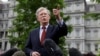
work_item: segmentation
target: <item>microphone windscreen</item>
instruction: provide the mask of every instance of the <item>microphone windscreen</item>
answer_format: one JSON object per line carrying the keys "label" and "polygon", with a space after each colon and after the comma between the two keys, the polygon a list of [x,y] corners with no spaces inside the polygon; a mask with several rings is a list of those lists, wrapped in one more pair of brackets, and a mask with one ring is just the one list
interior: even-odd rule
{"label": "microphone windscreen", "polygon": [[26,54],[22,51],[18,51],[16,52],[11,56],[26,56]]}
{"label": "microphone windscreen", "polygon": [[63,54],[60,48],[53,40],[49,39],[45,39],[44,43],[43,44],[44,47],[50,55],[55,56],[62,56]]}
{"label": "microphone windscreen", "polygon": [[81,52],[79,50],[75,48],[70,48],[69,51],[69,56],[82,56]]}
{"label": "microphone windscreen", "polygon": [[2,54],[0,55],[3,56],[12,56],[15,52],[19,50],[20,49],[14,48],[12,48],[6,51]]}

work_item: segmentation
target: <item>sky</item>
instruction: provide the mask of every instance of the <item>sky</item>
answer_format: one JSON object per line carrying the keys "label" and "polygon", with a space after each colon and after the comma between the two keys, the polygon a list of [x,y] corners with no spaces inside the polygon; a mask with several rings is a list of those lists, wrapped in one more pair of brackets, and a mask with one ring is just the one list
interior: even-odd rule
{"label": "sky", "polygon": [[91,0],[86,0],[89,1]]}
{"label": "sky", "polygon": [[9,0],[2,0],[3,2],[7,2]]}
{"label": "sky", "polygon": [[[3,2],[7,2],[9,0],[2,0]],[[89,1],[91,0],[86,0]]]}

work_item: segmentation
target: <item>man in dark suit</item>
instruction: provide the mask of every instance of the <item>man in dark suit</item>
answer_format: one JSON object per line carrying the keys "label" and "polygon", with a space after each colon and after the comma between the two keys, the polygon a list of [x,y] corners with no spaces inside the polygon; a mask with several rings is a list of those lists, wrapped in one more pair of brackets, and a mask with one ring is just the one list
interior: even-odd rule
{"label": "man in dark suit", "polygon": [[57,43],[58,45],[59,37],[66,35],[67,35],[67,27],[64,22],[60,15],[60,10],[58,9],[53,9],[53,14],[55,15],[57,23],[58,24],[54,26],[49,24],[50,18],[50,12],[47,8],[43,7],[39,7],[41,8],[37,9],[36,13],[37,21],[41,22],[40,23],[40,27],[37,28],[30,32],[27,42],[25,48],[25,52],[27,55],[28,56],[49,56],[49,55],[47,51],[43,46],[43,41],[46,39],[51,39],[55,41],[55,43]]}

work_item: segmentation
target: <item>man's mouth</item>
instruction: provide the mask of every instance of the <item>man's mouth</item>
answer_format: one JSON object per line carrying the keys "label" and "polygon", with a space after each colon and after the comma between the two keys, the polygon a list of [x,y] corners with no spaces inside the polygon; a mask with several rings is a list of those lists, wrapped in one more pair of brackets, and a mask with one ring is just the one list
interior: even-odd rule
{"label": "man's mouth", "polygon": [[44,18],[42,18],[42,20],[47,20]]}

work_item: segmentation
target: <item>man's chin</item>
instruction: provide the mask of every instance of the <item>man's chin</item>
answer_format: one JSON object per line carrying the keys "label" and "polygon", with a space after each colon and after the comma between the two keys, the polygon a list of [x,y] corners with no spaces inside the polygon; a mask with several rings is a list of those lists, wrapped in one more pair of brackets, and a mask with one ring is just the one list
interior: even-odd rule
{"label": "man's chin", "polygon": [[49,23],[46,21],[42,22],[45,23]]}
{"label": "man's chin", "polygon": [[43,22],[43,24],[48,24],[50,22]]}

